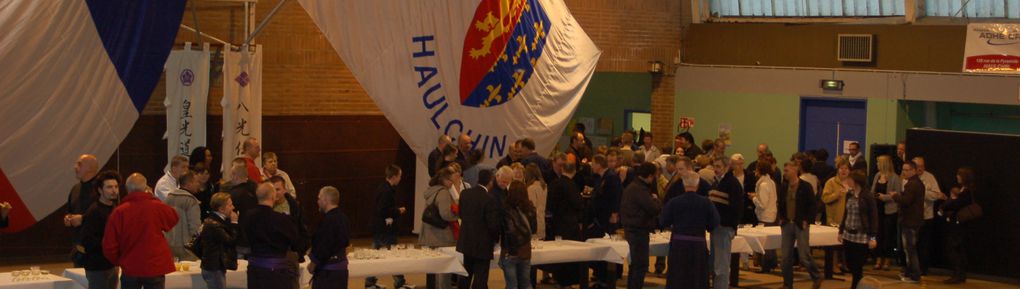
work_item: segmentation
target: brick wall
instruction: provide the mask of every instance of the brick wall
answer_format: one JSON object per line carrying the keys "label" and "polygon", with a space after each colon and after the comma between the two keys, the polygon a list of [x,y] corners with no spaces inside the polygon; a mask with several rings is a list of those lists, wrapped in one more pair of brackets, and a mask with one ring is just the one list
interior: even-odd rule
{"label": "brick wall", "polygon": [[[380,112],[297,1],[288,1],[254,42],[263,44],[263,89],[264,115],[380,115]],[[680,46],[681,14],[681,1],[659,0],[565,0],[574,16],[603,52],[597,71],[632,72],[647,71],[648,61],[656,60],[671,64]],[[189,0],[189,4],[197,3],[198,26],[203,32],[236,44],[244,41],[243,11],[241,7]],[[653,132],[657,135],[671,135],[674,98],[672,76],[665,75],[656,79],[652,98]],[[214,115],[222,114],[218,104],[222,96],[222,79],[217,77],[211,80],[209,114]],[[163,114],[162,101],[166,90],[161,82],[144,110],[143,114]],[[262,21],[278,0],[259,1],[255,19]],[[195,33],[181,28],[176,42],[195,41]],[[184,15],[183,24],[195,27],[190,7]],[[657,141],[668,142],[669,138],[658,137]]]}

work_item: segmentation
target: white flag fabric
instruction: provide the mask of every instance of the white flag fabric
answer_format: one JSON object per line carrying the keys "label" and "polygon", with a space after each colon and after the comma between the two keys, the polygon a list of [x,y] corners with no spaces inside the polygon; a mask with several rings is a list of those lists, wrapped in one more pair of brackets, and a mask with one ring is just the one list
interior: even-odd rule
{"label": "white flag fabric", "polygon": [[59,209],[68,203],[70,188],[78,182],[72,168],[80,154],[94,154],[102,167],[111,158],[124,138],[128,135],[160,79],[167,56],[172,49],[186,2],[182,0],[156,1],[4,1],[0,2],[0,59],[4,69],[0,76],[0,200],[13,206],[9,216],[9,227],[0,229],[0,234],[22,231],[54,213],[62,215],[69,211]]}
{"label": "white flag fabric", "polygon": [[[223,74],[224,84],[224,95],[221,103],[223,110],[223,129],[222,134],[223,146],[222,171],[226,173],[230,168],[231,160],[241,155],[244,141],[249,137],[254,137],[261,142],[262,124],[262,97],[261,74],[262,46],[257,44],[253,52],[243,48],[241,52],[228,51],[224,52]],[[259,164],[258,157],[255,164]]]}
{"label": "white flag fabric", "polygon": [[416,189],[420,195],[425,183],[422,172],[429,152],[435,148],[439,135],[446,134],[455,137],[466,132],[471,138],[473,148],[482,150],[486,162],[492,164],[509,152],[510,143],[528,136],[536,142],[538,154],[547,154],[554,146],[574,111],[595,69],[600,52],[569,12],[562,0],[467,0],[417,1],[374,0],[299,0],[314,21],[373,100],[416,154],[419,163]]}
{"label": "white flag fabric", "polygon": [[167,167],[172,158],[177,155],[188,156],[195,147],[206,146],[206,131],[207,102],[209,87],[210,52],[208,43],[203,44],[202,50],[192,50],[190,42],[185,44],[185,49],[172,51],[166,62],[166,96],[164,103],[166,108],[167,130],[164,137],[167,141],[168,158]]}

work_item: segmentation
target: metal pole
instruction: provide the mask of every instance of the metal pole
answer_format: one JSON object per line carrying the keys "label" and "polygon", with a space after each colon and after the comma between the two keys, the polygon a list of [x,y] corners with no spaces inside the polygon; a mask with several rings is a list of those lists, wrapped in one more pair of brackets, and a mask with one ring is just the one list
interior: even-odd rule
{"label": "metal pole", "polygon": [[191,5],[191,9],[193,20],[195,27],[195,32],[196,42],[200,44],[202,43],[202,39],[197,14],[197,1],[188,1]]}
{"label": "metal pole", "polygon": [[222,40],[218,38],[202,32],[197,31],[197,29],[191,27],[181,23],[180,27],[187,30],[195,32],[204,37],[209,39],[220,43],[229,48],[237,48],[234,45],[226,41]]}
{"label": "metal pole", "polygon": [[268,23],[278,12],[287,1],[288,0],[280,0],[269,13],[266,18],[262,20],[252,33],[247,37],[242,46],[248,46],[253,39],[255,37],[263,30]]}

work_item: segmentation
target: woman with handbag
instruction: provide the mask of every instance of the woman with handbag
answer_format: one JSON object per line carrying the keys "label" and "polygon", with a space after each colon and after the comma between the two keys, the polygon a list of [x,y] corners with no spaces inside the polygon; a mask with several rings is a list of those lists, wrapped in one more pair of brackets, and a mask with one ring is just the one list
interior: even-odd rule
{"label": "woman with handbag", "polygon": [[973,195],[975,177],[973,169],[965,166],[957,170],[956,179],[959,186],[952,189],[950,198],[941,207],[938,212],[939,216],[945,218],[947,225],[946,249],[953,273],[949,279],[942,281],[947,284],[958,284],[966,282],[966,251],[964,247],[967,231],[967,222],[980,216],[980,207],[974,202]]}
{"label": "woman with handbag", "polygon": [[507,289],[531,289],[530,272],[531,246],[531,238],[537,227],[536,209],[528,197],[528,187],[523,181],[513,181],[510,186],[506,202],[504,204],[505,215],[504,216],[505,232],[503,232],[502,248],[499,263],[503,271]]}
{"label": "woman with handbag", "polygon": [[[454,171],[447,167],[439,170],[429,183],[430,187],[424,192],[424,199],[426,206],[422,216],[422,227],[419,236],[419,244],[424,247],[437,248],[442,247],[455,246],[456,242],[450,224],[458,218],[452,210],[453,199],[450,192],[453,182],[452,178]],[[427,289],[451,289],[451,279],[449,274],[427,274]]]}

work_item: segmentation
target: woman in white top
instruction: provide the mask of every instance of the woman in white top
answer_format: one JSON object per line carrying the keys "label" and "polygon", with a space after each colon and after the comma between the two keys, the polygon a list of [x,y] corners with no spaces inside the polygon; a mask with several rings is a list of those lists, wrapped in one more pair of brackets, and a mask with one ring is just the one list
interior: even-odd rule
{"label": "woman in white top", "polygon": [[534,235],[542,239],[546,238],[546,218],[545,220],[546,211],[547,195],[548,191],[547,184],[544,183],[540,169],[536,164],[532,163],[525,168],[525,184],[527,184],[527,190],[529,199],[536,208],[537,228]]}
{"label": "woman in white top", "polygon": [[[758,178],[756,184],[755,191],[748,194],[755,206],[755,213],[760,223],[765,226],[776,226],[777,208],[777,189],[775,181],[771,177],[773,174],[773,165],[774,159],[764,158],[760,158],[757,163],[755,170],[755,174]],[[767,250],[760,263],[762,273],[767,273],[776,268],[777,263],[776,250]]]}

